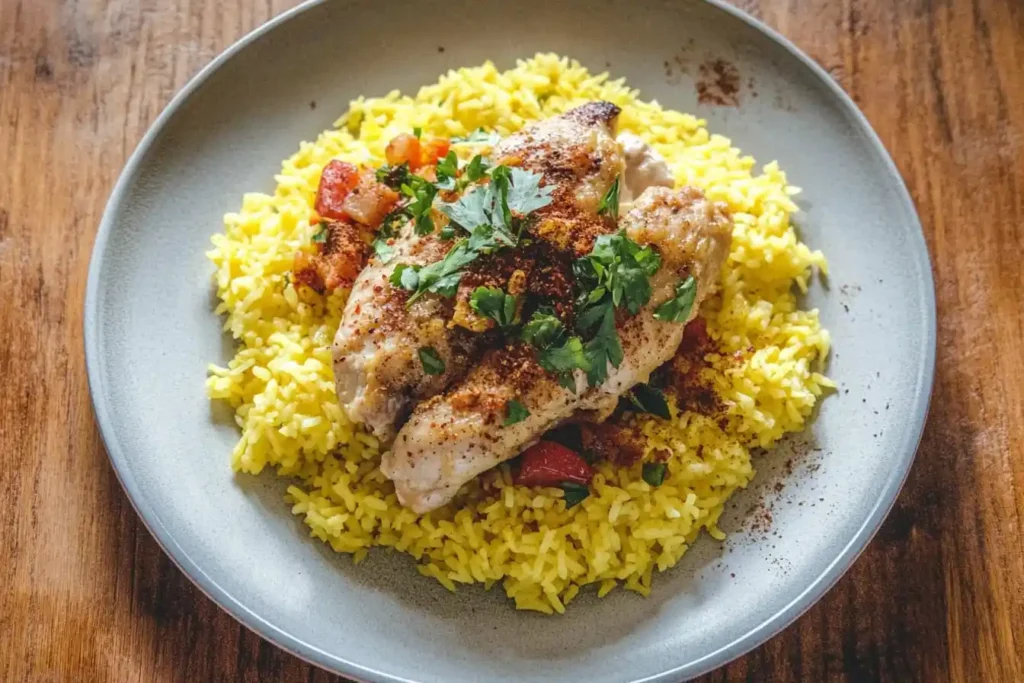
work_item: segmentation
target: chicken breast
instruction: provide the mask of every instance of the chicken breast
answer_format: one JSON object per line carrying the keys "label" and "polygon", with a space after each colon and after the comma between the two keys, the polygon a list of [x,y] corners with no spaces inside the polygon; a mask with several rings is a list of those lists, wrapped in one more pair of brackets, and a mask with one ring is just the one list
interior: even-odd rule
{"label": "chicken breast", "polygon": [[[394,244],[395,253],[386,265],[374,258],[356,279],[333,344],[335,381],[339,399],[351,419],[364,423],[385,443],[389,443],[415,403],[434,395],[462,376],[490,339],[482,333],[493,323],[476,315],[469,307],[469,297],[477,286],[499,286],[508,290],[514,277],[522,279],[532,271],[554,274],[566,269],[574,255],[588,253],[596,236],[615,229],[614,223],[597,215],[597,206],[625,165],[613,134],[619,108],[607,102],[593,102],[526,128],[497,144],[492,155],[496,163],[521,167],[542,175],[544,185],[553,188],[552,203],[538,211],[530,229],[537,241],[555,248],[538,262],[530,257],[512,260],[501,254],[479,259],[466,273],[454,300],[432,295],[423,296],[407,307],[408,293],[392,286],[388,280],[396,264],[425,265],[441,260],[453,243],[434,234],[418,237],[410,225],[404,227]],[[445,365],[443,373],[427,375],[418,353],[429,346]]]}
{"label": "chicken breast", "polygon": [[[642,245],[654,245],[662,256],[662,266],[651,279],[653,292],[649,302],[639,313],[619,323],[618,332],[625,356],[618,368],[609,366],[609,377],[597,387],[588,387],[585,372],[575,371],[576,393],[561,386],[556,378],[538,365],[532,349],[519,341],[488,352],[461,383],[419,405],[399,433],[392,450],[383,457],[382,472],[394,481],[400,502],[417,512],[425,512],[449,502],[463,484],[487,469],[513,457],[557,424],[584,414],[602,419],[612,412],[620,396],[673,356],[681,341],[686,321],[666,323],[653,317],[656,307],[673,297],[677,283],[688,274],[694,276],[698,284],[696,298],[688,319],[696,315],[699,305],[714,288],[731,242],[732,221],[723,208],[708,200],[700,190],[690,187],[673,190],[663,187],[647,188],[620,222],[630,238]],[[531,414],[523,421],[503,427],[503,411],[509,399],[523,403]]]}

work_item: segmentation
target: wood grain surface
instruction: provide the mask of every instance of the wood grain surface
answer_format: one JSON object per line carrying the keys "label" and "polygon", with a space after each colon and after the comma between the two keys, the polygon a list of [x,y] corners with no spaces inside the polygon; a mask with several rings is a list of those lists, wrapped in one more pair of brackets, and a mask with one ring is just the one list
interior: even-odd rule
{"label": "wood grain surface", "polygon": [[[90,407],[82,351],[82,303],[90,249],[104,204],[123,163],[159,111],[187,79],[235,39],[295,3],[289,0],[0,0],[0,548],[0,681],[338,681],[248,632],[201,594],[168,560],[137,518],[107,462]],[[916,464],[893,512],[870,547],[832,591],[793,626],[752,653],[706,677],[706,681],[1024,681],[1024,110],[1024,1],[1007,0],[745,0],[739,5],[787,35],[824,66],[858,102],[895,158],[920,211],[936,275],[939,319],[938,369],[931,414]]]}

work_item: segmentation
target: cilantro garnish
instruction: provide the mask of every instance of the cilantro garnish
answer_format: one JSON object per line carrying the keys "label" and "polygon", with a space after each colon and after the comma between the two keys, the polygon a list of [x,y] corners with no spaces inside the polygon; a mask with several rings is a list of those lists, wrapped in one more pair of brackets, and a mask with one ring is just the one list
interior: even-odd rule
{"label": "cilantro garnish", "polygon": [[666,399],[664,394],[661,390],[646,384],[638,384],[627,394],[627,398],[630,404],[640,412],[644,412],[652,414],[660,418],[667,420],[671,417]]}
{"label": "cilantro garnish", "polygon": [[565,502],[566,509],[570,509],[588,497],[590,493],[589,487],[585,485],[572,482],[564,482],[560,485],[563,492],[563,498]]}
{"label": "cilantro garnish", "polygon": [[606,193],[602,198],[598,206],[598,215],[609,214],[614,220],[618,220],[619,210],[619,197],[620,177],[616,177],[612,184]]}
{"label": "cilantro garnish", "polygon": [[417,126],[413,128],[413,133],[414,135],[417,139],[421,138],[422,132],[422,128]]}
{"label": "cilantro garnish", "polygon": [[677,284],[672,298],[657,307],[654,314],[655,318],[669,322],[684,322],[688,319],[694,303],[697,291],[697,283],[695,278],[691,275]]}
{"label": "cilantro garnish", "polygon": [[470,304],[473,310],[480,314],[493,319],[502,329],[518,324],[517,305],[517,297],[507,294],[499,288],[493,287],[478,287],[471,295]]}
{"label": "cilantro garnish", "polygon": [[530,415],[530,411],[520,401],[511,398],[506,404],[506,415],[502,426],[509,426],[525,420]]}
{"label": "cilantro garnish", "polygon": [[645,482],[654,487],[660,486],[664,480],[667,468],[666,463],[659,463],[645,462],[642,467],[642,477]]}
{"label": "cilantro garnish", "polygon": [[445,362],[440,357],[435,349],[431,347],[422,347],[418,349],[418,354],[425,374],[430,375],[439,375],[445,373]]}

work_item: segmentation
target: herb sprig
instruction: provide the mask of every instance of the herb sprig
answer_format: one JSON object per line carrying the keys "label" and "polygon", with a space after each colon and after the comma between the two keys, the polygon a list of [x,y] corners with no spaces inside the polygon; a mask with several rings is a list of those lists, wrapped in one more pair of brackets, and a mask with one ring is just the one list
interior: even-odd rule
{"label": "herb sprig", "polygon": [[[489,183],[477,185],[454,202],[439,202],[436,208],[451,219],[453,224],[470,235],[457,242],[440,262],[423,267],[398,264],[390,278],[391,285],[413,292],[408,301],[409,305],[428,291],[448,298],[454,296],[465,268],[480,256],[505,246],[512,247],[517,246],[524,221],[529,214],[550,204],[552,188],[540,186],[541,176],[521,169],[498,166],[488,170],[482,158],[477,156],[468,164],[459,180],[475,178],[474,183],[489,177]],[[445,159],[445,181],[453,179],[455,175],[447,175],[453,168]],[[442,232],[442,238],[453,238],[456,233],[447,226]],[[415,196],[424,196],[430,191],[419,188],[412,191]],[[436,194],[436,186],[430,185],[432,192]],[[430,194],[431,203],[435,194]]]}

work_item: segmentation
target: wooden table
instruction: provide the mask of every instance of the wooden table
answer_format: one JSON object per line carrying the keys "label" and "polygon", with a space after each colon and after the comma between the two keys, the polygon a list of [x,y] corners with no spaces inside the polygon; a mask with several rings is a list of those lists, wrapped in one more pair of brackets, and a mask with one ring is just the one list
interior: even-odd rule
{"label": "wooden table", "polygon": [[[139,521],[109,467],[90,408],[82,350],[82,304],[90,248],[105,200],[127,156],[166,102],[195,72],[235,39],[293,4],[295,0],[143,0],[0,0],[0,554],[0,681],[337,681],[245,630],[195,589],[168,560]],[[938,367],[931,414],[916,464],[893,512],[864,555],[829,594],[788,630],[752,653],[707,677],[707,681],[1024,681],[1024,168],[1024,3],[1016,0],[745,0],[743,7],[787,35],[828,69],[856,99],[895,158],[919,208],[934,263],[939,311]]]}

